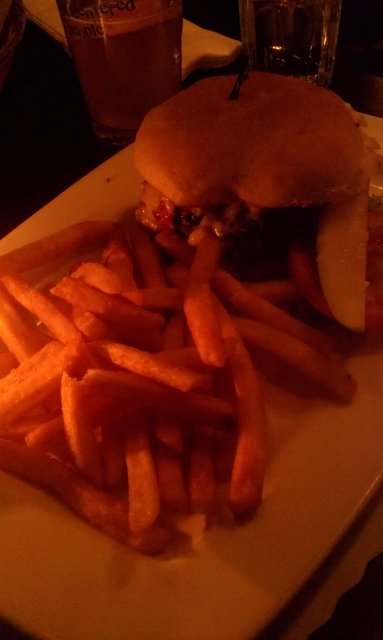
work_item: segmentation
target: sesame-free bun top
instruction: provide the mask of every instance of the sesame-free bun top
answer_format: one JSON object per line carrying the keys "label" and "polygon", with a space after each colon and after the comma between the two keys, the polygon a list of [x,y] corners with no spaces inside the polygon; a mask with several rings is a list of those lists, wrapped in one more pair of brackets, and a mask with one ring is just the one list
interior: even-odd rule
{"label": "sesame-free bun top", "polygon": [[240,199],[264,208],[296,205],[303,206],[341,200],[359,191],[364,181],[364,149],[362,136],[354,121],[350,108],[332,92],[298,79],[261,72],[250,72],[242,83],[237,99],[228,99],[236,80],[236,76],[218,76],[199,81],[152,110],[145,118],[137,134],[135,145],[135,160],[138,170],[148,182],[180,206],[198,206],[228,203]]}

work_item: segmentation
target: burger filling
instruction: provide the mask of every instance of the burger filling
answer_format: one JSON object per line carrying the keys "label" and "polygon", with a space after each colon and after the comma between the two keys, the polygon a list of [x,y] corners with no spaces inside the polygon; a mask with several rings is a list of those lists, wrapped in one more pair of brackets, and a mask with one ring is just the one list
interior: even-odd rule
{"label": "burger filling", "polygon": [[235,275],[242,279],[261,280],[286,277],[288,273],[287,259],[289,250],[293,242],[298,241],[310,245],[314,244],[317,226],[319,207],[287,207],[275,209],[263,209],[240,199],[232,203],[206,207],[180,207],[149,184],[144,181],[137,215],[140,222],[156,231],[163,229],[172,229],[181,236],[188,239],[189,244],[196,245],[204,233],[211,230],[224,241],[224,260],[227,268]]}

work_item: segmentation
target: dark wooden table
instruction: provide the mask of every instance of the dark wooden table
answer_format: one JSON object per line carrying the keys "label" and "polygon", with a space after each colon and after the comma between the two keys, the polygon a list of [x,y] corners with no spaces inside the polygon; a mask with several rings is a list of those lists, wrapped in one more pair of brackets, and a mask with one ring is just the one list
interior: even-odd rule
{"label": "dark wooden table", "polygon": [[[7,81],[0,94],[0,237],[7,233],[75,181],[115,153],[115,149],[95,139],[70,57],[42,31],[31,23],[27,23],[23,39],[17,50]],[[356,109],[372,115],[383,117],[383,0],[344,0],[338,48],[332,89]],[[239,38],[239,20],[236,0],[184,0],[184,16],[201,26],[213,29],[231,37]],[[366,614],[364,631],[357,635],[356,625],[351,625],[343,636],[341,627],[331,626],[315,635],[315,640],[337,640],[341,638],[367,640],[383,637],[383,622],[378,635],[374,635]],[[382,597],[374,611],[383,611],[382,558],[378,558],[373,580],[370,580],[370,592],[365,602],[374,603],[378,593]],[[0,622],[0,640],[26,640],[27,636],[5,623]],[[274,640],[279,637],[277,627],[270,637]]]}

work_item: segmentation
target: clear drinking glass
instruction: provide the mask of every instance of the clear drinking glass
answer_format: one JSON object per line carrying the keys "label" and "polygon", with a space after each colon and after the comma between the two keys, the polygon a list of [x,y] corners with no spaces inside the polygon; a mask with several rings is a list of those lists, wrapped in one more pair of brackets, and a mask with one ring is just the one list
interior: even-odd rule
{"label": "clear drinking glass", "polygon": [[56,0],[71,52],[96,135],[103,140],[122,145],[132,141],[143,118],[149,110],[177,92],[181,85],[181,52],[182,0]]}
{"label": "clear drinking glass", "polygon": [[338,34],[341,9],[341,0],[239,0],[241,35],[245,51],[248,56],[250,68],[303,78],[311,82],[324,86],[329,86],[332,77]]}

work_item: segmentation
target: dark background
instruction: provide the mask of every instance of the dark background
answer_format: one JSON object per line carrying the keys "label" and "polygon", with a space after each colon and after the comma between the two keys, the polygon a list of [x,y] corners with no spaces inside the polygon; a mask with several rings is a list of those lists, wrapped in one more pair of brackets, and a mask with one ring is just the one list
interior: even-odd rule
{"label": "dark background", "polygon": [[[27,24],[23,39],[16,52],[8,78],[0,94],[0,237],[5,234],[76,180],[114,153],[115,149],[97,141],[94,137],[71,59],[63,50],[35,25]],[[383,0],[344,0],[343,5],[337,57],[332,88],[357,109],[370,114],[383,116]],[[202,26],[239,39],[239,20],[236,0],[184,0],[184,16]]]}

